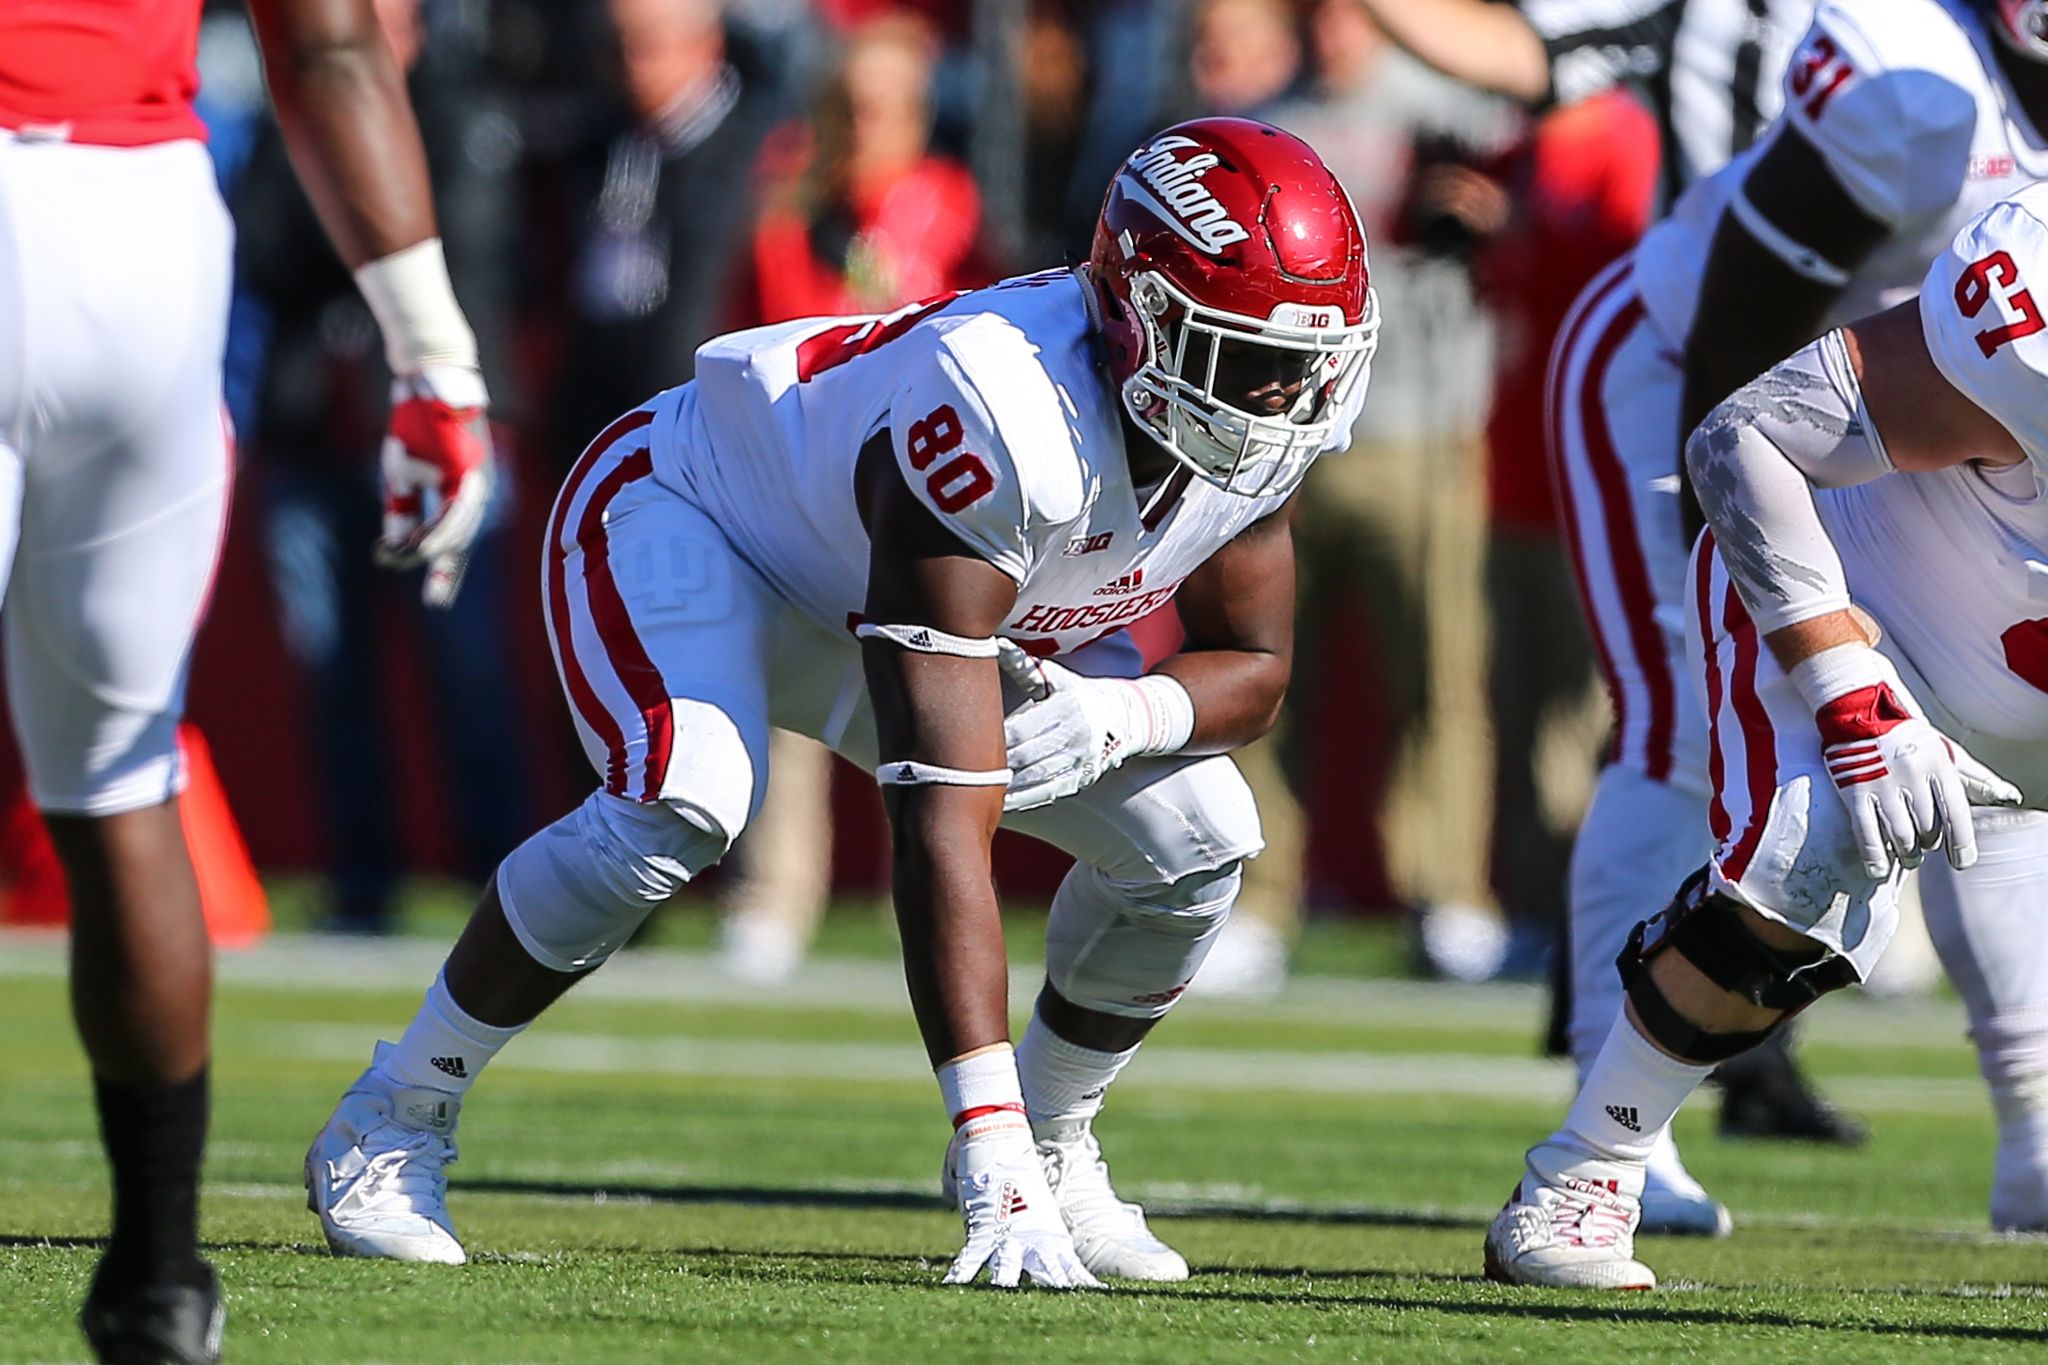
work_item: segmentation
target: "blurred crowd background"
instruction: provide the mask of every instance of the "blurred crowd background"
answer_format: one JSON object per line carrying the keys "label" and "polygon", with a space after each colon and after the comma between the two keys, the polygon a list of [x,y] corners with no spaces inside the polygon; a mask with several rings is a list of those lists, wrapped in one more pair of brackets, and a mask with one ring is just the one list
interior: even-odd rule
{"label": "blurred crowd background", "polygon": [[[481,339],[505,471],[491,526],[454,612],[425,612],[412,584],[373,572],[375,459],[387,388],[374,326],[289,172],[239,4],[210,5],[202,43],[203,111],[240,242],[228,392],[243,471],[227,560],[195,668],[191,708],[259,869],[316,877],[326,926],[367,934],[401,928],[405,887],[420,873],[479,881],[517,840],[588,789],[535,611],[540,521],[581,444],[618,413],[691,376],[694,347],[718,331],[803,315],[873,311],[1085,255],[1099,197],[1118,161],[1159,125],[1202,113],[1246,114],[1296,130],[1322,152],[1362,210],[1386,324],[1354,450],[1315,468],[1302,501],[1303,648],[1288,718],[1242,760],[1259,792],[1270,842],[1203,985],[1252,993],[1276,988],[1303,915],[1407,914],[1430,966],[1465,975],[1541,975],[1556,958],[1566,853],[1608,726],[1551,502],[1541,393],[1549,343],[1579,286],[1633,242],[1653,210],[1660,148],[1650,116],[1620,93],[1539,116],[1442,79],[1388,45],[1355,0],[380,0],[422,119],[455,286]],[[715,903],[734,970],[771,978],[796,964],[828,899],[878,897],[886,875],[885,835],[872,783],[803,740],[778,738],[769,810],[697,899]],[[1011,899],[1049,899],[1060,860],[1012,843],[1000,868]],[[1140,631],[1150,651],[1171,649],[1178,627],[1156,618]]]}

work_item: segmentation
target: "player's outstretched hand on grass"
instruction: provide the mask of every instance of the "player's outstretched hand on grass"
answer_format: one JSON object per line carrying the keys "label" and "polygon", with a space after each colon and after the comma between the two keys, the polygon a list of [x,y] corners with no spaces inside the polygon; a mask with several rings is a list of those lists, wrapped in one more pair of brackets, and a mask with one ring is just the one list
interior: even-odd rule
{"label": "player's outstretched hand on grass", "polygon": [[986,1267],[991,1285],[1016,1289],[1024,1278],[1044,1288],[1100,1288],[1100,1283],[1082,1264],[1046,1179],[1024,1115],[1004,1110],[974,1117],[961,1125],[947,1154],[945,1187],[961,1209],[967,1241],[943,1278],[946,1284],[973,1284]]}

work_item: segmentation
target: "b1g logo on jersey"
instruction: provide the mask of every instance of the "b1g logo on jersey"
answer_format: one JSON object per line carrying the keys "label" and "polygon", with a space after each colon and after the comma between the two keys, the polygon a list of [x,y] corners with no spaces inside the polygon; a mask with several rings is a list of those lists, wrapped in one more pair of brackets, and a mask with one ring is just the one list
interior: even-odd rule
{"label": "b1g logo on jersey", "polygon": [[1149,207],[1176,233],[1207,254],[1218,255],[1225,246],[1248,239],[1249,231],[1230,217],[1228,211],[1202,183],[1202,177],[1219,163],[1217,155],[1205,151],[1181,161],[1174,153],[1201,146],[1194,139],[1172,134],[1134,154],[1122,178],[1125,194]]}
{"label": "b1g logo on jersey", "polygon": [[1976,319],[1989,303],[1996,302],[1999,314],[2007,320],[2001,325],[1981,330],[1974,335],[1978,348],[1987,360],[2002,346],[2034,334],[2048,326],[2028,289],[2022,286],[2016,265],[2009,253],[2001,249],[1969,264],[1959,276],[1953,293],[1962,317]]}

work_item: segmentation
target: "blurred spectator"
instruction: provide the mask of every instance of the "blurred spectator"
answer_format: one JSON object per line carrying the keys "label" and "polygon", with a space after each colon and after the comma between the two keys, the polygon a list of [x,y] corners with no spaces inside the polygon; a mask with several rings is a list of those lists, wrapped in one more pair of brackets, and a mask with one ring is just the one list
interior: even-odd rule
{"label": "blurred spectator", "polygon": [[[265,317],[271,338],[246,441],[256,454],[265,538],[287,649],[305,673],[327,834],[333,927],[360,932],[386,931],[400,874],[391,747],[392,708],[382,686],[384,648],[401,637],[410,645],[406,665],[433,675],[433,694],[464,699],[430,726],[450,781],[445,793],[465,872],[480,880],[527,829],[528,768],[511,736],[519,732],[502,662],[509,656],[504,536],[492,528],[480,540],[453,610],[429,613],[418,605],[418,581],[378,574],[368,552],[381,527],[376,457],[390,385],[376,328],[345,267],[331,250],[293,174],[275,124],[267,121],[255,136],[235,193],[238,293]],[[513,276],[511,183],[518,152],[517,131],[481,63],[471,21],[480,8],[463,0],[379,0],[377,9],[391,43],[409,72],[454,282],[474,328],[493,395],[512,392],[502,366],[506,291]],[[395,618],[406,622],[402,637],[386,625]]]}
{"label": "blurred spectator", "polygon": [[[1188,67],[1184,57],[1186,35],[1181,0],[1039,0],[1038,8],[1052,10],[1059,23],[1074,30],[1080,41],[1086,101],[1064,196],[1028,201],[1026,211],[1044,239],[1058,242],[1053,251],[1085,257],[1105,186],[1125,156],[1187,104]],[[1028,269],[1059,264],[1060,254],[1036,256],[1025,263]],[[1034,61],[1045,52],[1032,48]]]}
{"label": "blurred spectator", "polygon": [[1033,5],[1017,58],[1020,66],[1024,146],[1023,224],[1018,224],[1020,267],[1027,270],[1058,265],[1070,251],[1078,256],[1083,249],[1068,225],[1067,198],[1087,129],[1089,68],[1083,40],[1062,5],[1043,0]]}
{"label": "blurred spectator", "polygon": [[838,72],[828,83],[809,122],[780,129],[766,156],[771,184],[752,244],[755,317],[764,322],[816,315],[880,312],[967,282],[980,226],[978,194],[964,166],[928,153],[931,126],[928,100],[938,42],[929,27],[907,14],[874,20],[854,32]]}
{"label": "blurred spectator", "polygon": [[565,466],[591,437],[618,414],[693,376],[695,348],[728,323],[729,287],[745,248],[750,202],[744,190],[765,134],[784,102],[784,92],[766,53],[727,31],[716,0],[607,0],[602,9],[612,84],[594,127],[575,142],[561,175],[568,204],[565,351],[555,407],[556,456]]}
{"label": "blurred spectator", "polygon": [[[1265,817],[1268,850],[1249,865],[1239,908],[1205,971],[1202,988],[1258,993],[1277,988],[1301,913],[1307,840],[1299,801],[1280,771],[1283,745],[1299,778],[1313,781],[1318,766],[1339,765],[1354,821],[1342,830],[1357,877],[1345,899],[1371,907],[1483,900],[1484,723],[1481,561],[1483,509],[1477,430],[1489,369],[1489,332],[1469,287],[1462,254],[1499,223],[1504,200],[1443,168],[1484,163],[1515,139],[1521,118],[1512,107],[1440,76],[1388,44],[1358,0],[1319,0],[1308,16],[1314,82],[1305,94],[1266,108],[1263,115],[1314,145],[1353,196],[1370,237],[1370,270],[1384,320],[1368,398],[1349,453],[1318,463],[1300,501],[1301,629],[1288,717],[1275,735],[1239,755]],[[1194,64],[1197,89],[1227,90],[1256,109],[1256,92],[1285,87],[1281,54],[1292,49],[1287,7],[1246,0],[1214,0],[1202,10]],[[1309,734],[1321,707],[1341,696],[1346,723],[1340,732]],[[1346,620],[1363,627],[1365,663],[1345,662]]]}
{"label": "blurred spectator", "polygon": [[1487,427],[1489,514],[1486,584],[1492,643],[1488,688],[1495,734],[1491,884],[1511,928],[1507,959],[1529,959],[1560,938],[1566,922],[1566,877],[1572,834],[1590,791],[1606,715],[1555,507],[1545,431],[1545,381],[1552,341],[1582,286],[1636,241],[1648,224],[1659,184],[1660,144],[1655,118],[1628,94],[1612,91],[1544,115],[1529,140],[1502,168],[1515,205],[1506,230],[1484,250],[1479,267],[1500,337],[1500,360]]}
{"label": "blurred spectator", "polygon": [[1302,44],[1293,0],[1203,0],[1196,11],[1189,65],[1195,101],[1201,113],[1260,118],[1293,90],[1302,73]]}
{"label": "blurred spectator", "polygon": [[[934,293],[979,282],[973,255],[980,228],[979,201],[971,175],[956,162],[930,154],[930,87],[940,45],[932,28],[910,14],[872,18],[851,31],[841,63],[824,86],[809,121],[778,129],[764,154],[765,206],[752,241],[752,321],[767,323],[808,316],[883,312]],[[824,907],[831,853],[830,755],[813,741],[778,730],[772,736],[769,767],[773,775],[763,807],[736,845],[720,935],[721,956],[733,974],[758,982],[784,978],[802,961]]]}

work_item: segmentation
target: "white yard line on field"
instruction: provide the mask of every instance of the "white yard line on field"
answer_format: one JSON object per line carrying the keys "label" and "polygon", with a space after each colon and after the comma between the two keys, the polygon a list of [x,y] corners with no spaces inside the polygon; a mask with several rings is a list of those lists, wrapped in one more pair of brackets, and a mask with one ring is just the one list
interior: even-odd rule
{"label": "white yard line on field", "polygon": [[[1128,1072],[1120,1092],[1130,1097],[1153,1091],[1220,1093],[1279,1091],[1378,1098],[1444,1096],[1558,1104],[1570,1098],[1572,1070],[1564,1061],[1445,1052],[1388,1055],[1354,1052],[1328,1054],[1177,1046],[1163,1037]],[[538,1030],[525,1034],[494,1063],[498,1068],[547,1072],[928,1085],[929,1072],[916,1046],[714,1036],[625,1037],[613,1034]],[[1965,1079],[1831,1078],[1829,1095],[1847,1106],[1871,1112],[1974,1113],[1988,1105],[1980,1082]],[[268,1058],[346,1062],[364,1059],[371,1039],[359,1026],[278,1025],[237,1041],[235,1050]]]}
{"label": "white yard line on field", "polygon": [[[1195,994],[1181,1008],[1197,1015],[1268,1023],[1425,1030],[1445,1028],[1492,1029],[1514,1038],[1532,1037],[1546,1008],[1542,988],[1525,984],[1467,985],[1396,980],[1295,977],[1277,1000],[1255,1004],[1212,1001]],[[895,962],[828,958],[807,962],[788,982],[765,986],[737,981],[724,973],[712,955],[645,947],[623,953],[576,990],[578,1000],[662,1004],[721,1004],[797,1011],[829,1010],[898,1015],[909,1009],[900,968]],[[361,939],[287,935],[219,956],[218,978],[226,986],[253,990],[403,992],[425,989],[445,956],[446,944],[418,939]],[[1852,996],[1823,1005],[1801,1019],[1802,1034],[1811,1041],[1842,1047],[1962,1046],[1965,1026],[1960,1004],[1948,999],[1892,1001]],[[65,969],[63,939],[47,933],[0,931],[0,977],[58,977]],[[1042,968],[1022,962],[1012,969],[1011,999],[1028,1000],[1038,992]]]}

